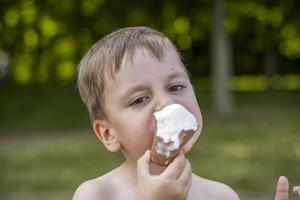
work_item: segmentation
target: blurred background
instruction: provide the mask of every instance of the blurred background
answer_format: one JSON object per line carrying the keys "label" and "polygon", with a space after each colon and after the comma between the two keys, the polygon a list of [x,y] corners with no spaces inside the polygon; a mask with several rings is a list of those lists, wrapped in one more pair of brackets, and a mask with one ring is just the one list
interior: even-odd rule
{"label": "blurred background", "polygon": [[79,96],[76,85],[77,64],[89,47],[104,35],[121,27],[145,25],[161,31],[177,45],[191,74],[196,93],[204,118],[204,127],[200,139],[188,155],[195,173],[201,176],[223,182],[234,188],[242,199],[272,199],[277,179],[280,175],[287,175],[292,185],[300,184],[300,8],[300,2],[296,0],[192,0],[188,1],[170,0],[134,0],[128,1],[106,0],[40,0],[0,0],[0,199],[70,199],[77,186],[84,181],[98,176],[119,165],[123,159],[121,155],[108,153],[94,135],[91,128],[88,114]]}

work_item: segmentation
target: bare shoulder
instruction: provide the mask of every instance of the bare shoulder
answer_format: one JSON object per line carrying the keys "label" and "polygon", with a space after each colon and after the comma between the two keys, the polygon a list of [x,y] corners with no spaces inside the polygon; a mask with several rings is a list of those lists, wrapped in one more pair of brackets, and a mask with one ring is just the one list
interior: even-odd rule
{"label": "bare shoulder", "polygon": [[190,194],[191,192],[191,199],[201,199],[199,198],[210,200],[239,200],[239,198],[237,194],[233,189],[226,185],[222,183],[206,179],[193,174],[193,179]]}
{"label": "bare shoulder", "polygon": [[[110,186],[112,185],[110,177],[111,177],[111,173],[109,173],[105,175],[91,180],[86,181],[79,185],[74,194],[72,200],[87,200],[85,199],[93,200],[106,199],[110,199],[109,195],[111,195],[107,193],[107,191],[111,191],[113,188]],[[110,188],[110,190],[107,189]]]}
{"label": "bare shoulder", "polygon": [[76,190],[73,196],[73,200],[78,200],[89,199],[94,200],[92,199],[97,199],[97,197],[101,194],[101,190],[99,186],[98,188],[99,182],[94,179],[92,180],[90,180],[86,181],[79,185],[79,186]]}

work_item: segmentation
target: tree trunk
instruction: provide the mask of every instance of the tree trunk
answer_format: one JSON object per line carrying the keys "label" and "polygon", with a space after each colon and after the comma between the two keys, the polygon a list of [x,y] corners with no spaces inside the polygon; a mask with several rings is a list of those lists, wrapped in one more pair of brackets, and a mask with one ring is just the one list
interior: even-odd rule
{"label": "tree trunk", "polygon": [[10,60],[9,52],[8,54],[6,51],[0,49],[0,82],[4,82],[4,81],[8,80],[9,76]]}
{"label": "tree trunk", "polygon": [[215,0],[213,6],[213,16],[211,36],[211,57],[212,69],[213,91],[213,98],[214,108],[217,114],[224,116],[232,115],[233,109],[233,98],[232,93],[230,89],[230,77],[232,70],[233,63],[232,62],[232,53],[230,40],[224,29],[224,23],[225,13],[224,4],[223,0]]}
{"label": "tree trunk", "polygon": [[264,67],[265,73],[267,80],[267,88],[268,90],[272,90],[276,89],[276,83],[274,81],[274,75],[278,74],[278,64],[276,58],[276,53],[273,51],[271,50],[267,52],[266,51],[265,56]]}

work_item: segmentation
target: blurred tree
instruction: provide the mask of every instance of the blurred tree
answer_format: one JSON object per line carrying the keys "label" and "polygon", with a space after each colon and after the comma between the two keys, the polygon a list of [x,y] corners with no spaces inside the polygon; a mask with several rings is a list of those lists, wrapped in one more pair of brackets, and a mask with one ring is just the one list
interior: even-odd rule
{"label": "blurred tree", "polygon": [[[184,55],[185,63],[189,64],[190,71],[194,74],[208,75],[211,71],[209,67],[209,37],[212,19],[212,0],[206,0],[201,1],[191,0],[188,4],[184,1],[158,0],[149,1],[143,0],[133,0],[129,2],[115,0],[80,0],[76,1],[70,0],[61,1],[57,0],[20,0],[16,1],[2,0],[0,4],[0,49],[10,55],[10,80],[20,84],[36,83],[41,84],[49,82],[53,83],[66,84],[74,81],[76,72],[76,66],[86,49],[102,36],[118,28],[126,26],[145,25],[161,30],[176,43]],[[226,31],[232,36],[233,48],[235,52],[235,74],[258,74],[266,71],[293,72],[300,72],[298,65],[300,54],[300,39],[299,1],[291,0],[278,0],[274,1],[266,0],[253,0],[249,1],[241,0],[226,0],[227,14],[224,24]],[[277,67],[273,63],[283,63]],[[267,67],[263,70],[264,62]]]}
{"label": "blurred tree", "polygon": [[228,1],[228,8],[229,14],[225,24],[226,28],[233,34],[236,56],[236,61],[238,64],[234,71],[237,73],[264,73],[270,77],[269,87],[272,88],[272,76],[284,71],[299,72],[299,68],[295,61],[294,69],[287,70],[287,66],[283,65],[280,65],[280,60],[288,60],[292,61],[300,58],[300,25],[299,21],[300,17],[299,12],[299,1],[290,0],[280,1],[261,0],[241,1]]}
{"label": "blurred tree", "polygon": [[211,56],[213,87],[213,96],[215,111],[219,114],[225,116],[232,114],[233,110],[233,99],[232,94],[230,90],[230,76],[232,73],[232,65],[233,67],[232,58],[231,42],[227,33],[224,28],[225,14],[225,6],[223,0],[214,0],[213,9],[213,15],[211,37]]}
{"label": "blurred tree", "polygon": [[9,56],[7,52],[1,51],[1,48],[0,50],[0,82],[1,82],[8,78],[7,77],[9,72]]}

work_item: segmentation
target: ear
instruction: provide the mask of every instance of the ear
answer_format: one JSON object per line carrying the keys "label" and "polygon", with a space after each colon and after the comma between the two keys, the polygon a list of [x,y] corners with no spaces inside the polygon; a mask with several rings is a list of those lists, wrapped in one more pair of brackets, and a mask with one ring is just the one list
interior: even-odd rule
{"label": "ear", "polygon": [[114,152],[119,151],[121,146],[121,145],[114,131],[110,128],[109,123],[105,120],[95,119],[93,122],[93,129],[96,135],[101,141],[109,151]]}

